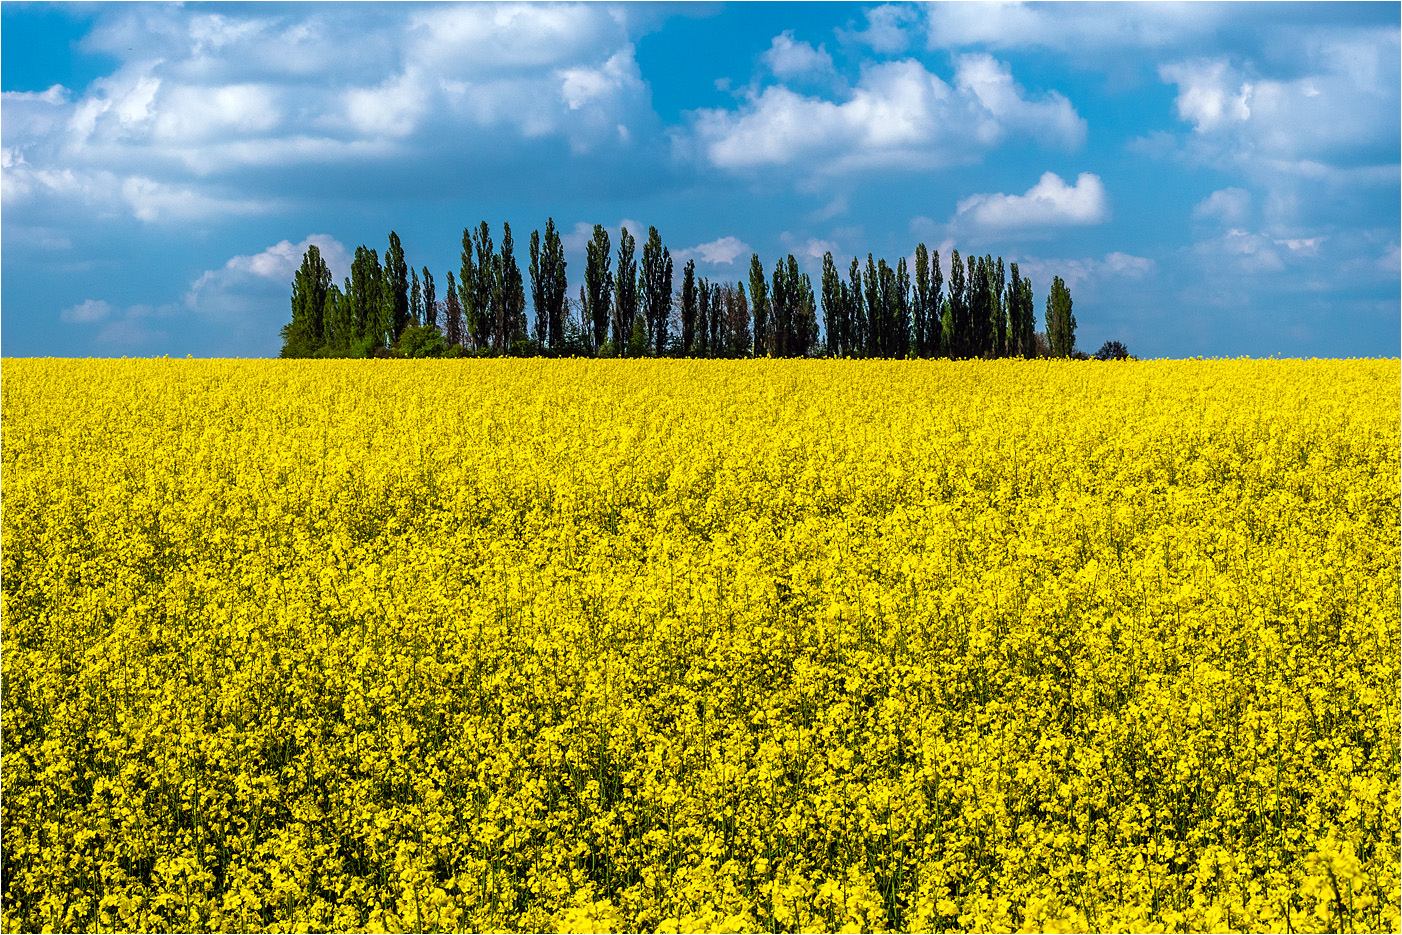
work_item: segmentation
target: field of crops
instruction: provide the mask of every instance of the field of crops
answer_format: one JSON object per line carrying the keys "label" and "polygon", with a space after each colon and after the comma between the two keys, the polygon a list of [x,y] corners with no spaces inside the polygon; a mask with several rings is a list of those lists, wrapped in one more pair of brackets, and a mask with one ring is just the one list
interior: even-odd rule
{"label": "field of crops", "polygon": [[1121,362],[535,361],[311,362],[6,360],[3,371],[3,930],[1007,930],[1399,930],[1399,364],[1395,361]]}

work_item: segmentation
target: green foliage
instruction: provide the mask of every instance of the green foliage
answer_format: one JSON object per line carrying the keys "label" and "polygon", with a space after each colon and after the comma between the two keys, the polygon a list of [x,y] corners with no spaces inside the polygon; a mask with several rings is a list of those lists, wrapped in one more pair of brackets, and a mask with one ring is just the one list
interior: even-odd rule
{"label": "green foliage", "polygon": [[587,245],[585,284],[580,298],[583,304],[583,327],[587,335],[592,330],[592,345],[601,349],[608,339],[608,330],[611,314],[610,304],[613,285],[613,276],[610,270],[612,260],[610,239],[606,230],[601,225],[595,224],[591,241]]}
{"label": "green foliage", "polygon": [[749,277],[751,310],[753,317],[753,346],[755,356],[768,355],[771,351],[771,340],[770,307],[768,289],[762,264],[757,253],[752,255]]}
{"label": "green foliage", "polygon": [[417,324],[409,324],[403,331],[395,349],[398,356],[411,359],[442,357],[448,346],[437,329]]}
{"label": "green foliage", "polygon": [[[1069,290],[1058,276],[1047,299],[1045,333],[1037,332],[1032,287],[1017,265],[989,255],[963,257],[953,248],[947,290],[939,252],[917,244],[911,270],[904,256],[893,266],[869,252],[864,265],[853,256],[844,281],[830,251],[823,256],[819,295],[791,253],[777,260],[769,277],[757,253],[751,255],[748,295],[744,283],[713,283],[696,275],[695,261],[685,264],[680,292],[672,293],[673,261],[656,228],[651,226],[639,260],[635,238],[625,227],[620,233],[615,272],[609,234],[598,224],[586,246],[586,270],[576,303],[567,298],[566,262],[559,233],[550,217],[543,231],[532,231],[529,249],[530,300],[535,312],[533,329],[527,316],[525,284],[514,255],[511,227],[505,223],[499,252],[486,222],[463,229],[458,281],[449,273],[446,299],[438,301],[432,272],[409,268],[397,232],[391,231],[383,266],[375,249],[357,247],[349,274],[337,288],[316,245],[310,246],[292,283],[291,320],[280,329],[282,357],[405,356],[462,353],[500,355],[808,356],[816,352],[835,356],[926,357],[1078,356]],[[415,334],[407,346],[400,340],[411,325],[441,334],[442,351],[425,335]],[[674,305],[679,313],[680,333],[671,334]],[[404,356],[403,347],[424,348]]]}
{"label": "green foliage", "polygon": [[688,260],[684,268],[681,295],[682,334],[681,349],[683,355],[690,356],[696,341],[697,311],[697,295],[694,260]]}
{"label": "green foliage", "polygon": [[1063,358],[1071,357],[1075,350],[1075,340],[1076,320],[1072,311],[1072,300],[1069,291],[1061,278],[1057,275],[1053,280],[1052,288],[1047,298],[1045,315],[1047,336],[1052,356]]}
{"label": "green foliage", "polygon": [[650,227],[648,237],[643,249],[638,279],[638,285],[648,343],[656,357],[663,356],[668,337],[668,328],[672,302],[673,262],[655,227]]}
{"label": "green foliage", "polygon": [[617,258],[618,262],[614,282],[613,321],[613,341],[616,347],[627,347],[629,356],[638,356],[633,349],[634,343],[631,338],[638,309],[637,264],[635,258],[635,240],[625,226],[621,231]]}

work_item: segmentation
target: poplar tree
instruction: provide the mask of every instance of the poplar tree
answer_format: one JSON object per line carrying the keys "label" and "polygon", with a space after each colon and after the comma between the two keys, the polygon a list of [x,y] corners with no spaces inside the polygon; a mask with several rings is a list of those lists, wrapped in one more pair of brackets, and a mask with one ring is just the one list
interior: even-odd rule
{"label": "poplar tree", "polygon": [[859,356],[865,355],[868,350],[867,338],[868,334],[868,314],[865,306],[862,276],[858,259],[853,257],[849,269],[847,313],[847,338],[852,350]]}
{"label": "poplar tree", "polygon": [[777,260],[770,282],[769,299],[769,324],[770,338],[768,343],[771,355],[780,358],[788,356],[788,346],[792,331],[791,299],[787,269],[783,257]]}
{"label": "poplar tree", "polygon": [[417,270],[410,267],[411,283],[409,297],[409,310],[411,322],[415,325],[422,325],[424,321],[424,313],[422,291]]}
{"label": "poplar tree", "polygon": [[946,331],[952,342],[948,352],[950,357],[958,359],[969,355],[969,318],[965,295],[965,269],[958,250],[954,248],[951,252],[951,267],[948,298],[950,325]]}
{"label": "poplar tree", "polygon": [[464,340],[463,325],[463,312],[459,297],[459,290],[455,285],[453,275],[450,270],[446,276],[446,286],[444,308],[445,325],[444,330],[444,338],[449,347],[461,346]]}
{"label": "poplar tree", "polygon": [[637,314],[637,264],[634,258],[635,240],[625,226],[621,230],[614,284],[613,321],[613,340],[616,352],[621,356],[626,352],[632,339],[633,328]]}
{"label": "poplar tree", "polygon": [[648,237],[643,249],[639,277],[639,287],[646,323],[648,341],[657,357],[663,356],[667,339],[672,297],[673,263],[668,250],[662,243],[656,227],[650,225]]}
{"label": "poplar tree", "polygon": [[913,351],[915,356],[922,358],[929,356],[930,283],[928,264],[929,260],[926,245],[922,242],[917,245],[915,252],[914,296],[912,306]]}
{"label": "poplar tree", "polygon": [[497,284],[495,247],[488,224],[484,219],[473,234],[472,243],[475,260],[471,281],[460,279],[458,287],[463,308],[469,308],[469,297],[476,314],[478,331],[470,336],[478,349],[495,343],[500,305],[500,290]]}
{"label": "poplar tree", "polygon": [[825,341],[828,354],[832,356],[842,356],[844,346],[843,323],[845,298],[842,288],[842,283],[836,269],[831,251],[827,251],[823,258],[823,269],[820,284],[820,293],[823,310]]}
{"label": "poplar tree", "polygon": [[438,330],[438,305],[436,299],[434,279],[426,266],[422,268],[423,275],[424,321],[427,327],[434,330]]}
{"label": "poplar tree", "polygon": [[1047,298],[1045,315],[1046,333],[1052,356],[1064,358],[1072,356],[1075,346],[1076,321],[1072,311],[1072,301],[1069,291],[1061,278],[1057,275],[1053,280],[1052,286]]}
{"label": "poplar tree", "polygon": [[1021,341],[1022,333],[1021,319],[1022,315],[1021,276],[1017,262],[1011,262],[1009,266],[1009,278],[1004,297],[1004,305],[1007,309],[1008,327],[1007,355],[1018,357],[1025,355]]}
{"label": "poplar tree", "polygon": [[943,333],[944,317],[943,313],[944,305],[942,296],[943,276],[938,250],[932,253],[930,261],[931,291],[929,306],[930,319],[927,323],[928,354],[932,357],[947,353]]}
{"label": "poplar tree", "polygon": [[688,260],[684,268],[681,292],[682,344],[682,354],[688,356],[692,353],[696,337],[697,315],[697,296],[694,260]]}
{"label": "poplar tree", "polygon": [[328,287],[323,306],[322,316],[325,345],[318,352],[318,356],[327,357],[345,356],[349,344],[349,306],[341,289],[332,282]]}
{"label": "poplar tree", "polygon": [[995,355],[999,357],[1008,356],[1008,333],[1009,329],[1008,306],[1004,299],[1006,286],[1006,276],[1003,258],[999,256],[993,269],[992,296],[994,315]]}
{"label": "poplar tree", "polygon": [[764,356],[769,353],[770,337],[770,322],[767,284],[764,270],[757,253],[753,253],[749,275],[750,291],[750,305],[753,318],[753,331],[752,336],[754,357]]}
{"label": "poplar tree", "polygon": [[389,233],[389,246],[386,253],[384,274],[388,307],[388,316],[387,343],[391,345],[396,343],[410,319],[408,269],[400,239],[395,231]]}
{"label": "poplar tree", "polygon": [[544,241],[545,279],[548,287],[545,295],[547,312],[547,337],[551,347],[562,347],[564,342],[564,326],[568,288],[567,277],[567,264],[560,235],[553,222],[553,218],[548,218]]}
{"label": "poplar tree", "polygon": [[387,325],[383,312],[383,274],[377,252],[362,244],[357,249],[352,263],[348,294],[350,298],[353,335],[352,350],[357,356],[371,356],[376,348],[383,346]]}
{"label": "poplar tree", "polygon": [[911,310],[911,285],[906,261],[904,257],[898,260],[895,276],[895,285],[892,346],[890,350],[893,356],[904,358],[910,355],[912,317]]}
{"label": "poplar tree", "polygon": [[1024,356],[1028,358],[1036,356],[1036,344],[1035,333],[1036,327],[1034,298],[1030,279],[1023,279],[1021,287],[1021,343]]}
{"label": "poplar tree", "polygon": [[529,243],[529,258],[528,271],[531,282],[531,295],[534,312],[535,338],[538,347],[543,349],[547,346],[549,333],[548,316],[545,308],[546,300],[544,292],[544,282],[541,270],[541,243],[539,229],[532,231]]}
{"label": "poplar tree", "polygon": [[504,351],[508,351],[527,337],[526,300],[523,278],[514,255],[514,244],[509,223],[504,223],[503,241],[497,263],[499,283],[501,293],[500,338],[499,347]]}
{"label": "poplar tree", "polygon": [[708,279],[700,278],[696,284],[696,351],[698,356],[708,356],[712,348],[712,332],[711,289]]}
{"label": "poplar tree", "polygon": [[283,358],[316,356],[327,343],[324,322],[328,291],[332,288],[332,276],[316,245],[308,245],[303,261],[292,282],[291,321],[281,330],[284,341],[281,353]]}
{"label": "poplar tree", "polygon": [[818,345],[818,328],[815,297],[809,275],[800,272],[795,258],[790,254],[787,261],[787,281],[790,331],[785,350],[788,356],[805,357]]}
{"label": "poplar tree", "polygon": [[582,295],[585,331],[592,333],[594,351],[600,350],[607,340],[610,317],[610,300],[613,287],[613,277],[610,270],[612,260],[610,239],[606,230],[596,223],[591,241],[587,244],[586,271]]}

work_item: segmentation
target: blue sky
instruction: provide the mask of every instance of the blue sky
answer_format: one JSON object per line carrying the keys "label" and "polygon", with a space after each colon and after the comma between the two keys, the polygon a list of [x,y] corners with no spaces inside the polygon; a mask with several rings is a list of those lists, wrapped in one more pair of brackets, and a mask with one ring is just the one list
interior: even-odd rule
{"label": "blue sky", "polygon": [[1116,338],[1140,356],[1398,356],[1401,171],[1399,4],[692,4],[566,5],[328,4],[5,4],[0,9],[0,193],[0,351],[7,356],[276,356],[293,271],[310,241],[319,244],[339,282],[358,243],[383,251],[393,228],[413,266],[456,271],[462,227],[510,222],[523,269],[530,232],[552,217],[565,234],[571,293],[582,279],[584,232],[597,223],[642,235],[654,224],[674,255],[713,279],[745,280],[751,251],[767,263],[790,251],[813,274],[829,249],[844,268],[852,255],[910,256],[921,241],[948,258],[949,247],[1016,260],[1033,281],[1039,315],[1053,274],[1071,286],[1082,349]]}

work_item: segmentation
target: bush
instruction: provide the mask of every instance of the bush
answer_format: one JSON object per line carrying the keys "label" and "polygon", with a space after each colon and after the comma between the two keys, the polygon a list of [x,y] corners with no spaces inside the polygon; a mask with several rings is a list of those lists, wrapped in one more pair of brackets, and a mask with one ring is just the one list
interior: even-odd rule
{"label": "bush", "polygon": [[1128,359],[1130,355],[1124,344],[1118,341],[1106,341],[1093,355],[1095,360],[1102,361]]}

